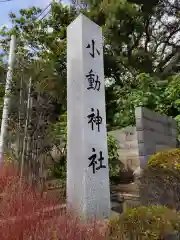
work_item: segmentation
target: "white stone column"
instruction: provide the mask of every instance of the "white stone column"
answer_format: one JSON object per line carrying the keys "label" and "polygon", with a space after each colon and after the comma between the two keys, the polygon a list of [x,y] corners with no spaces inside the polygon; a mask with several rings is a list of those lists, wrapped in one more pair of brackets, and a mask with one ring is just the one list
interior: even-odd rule
{"label": "white stone column", "polygon": [[82,14],[81,14],[68,26],[67,33],[67,125],[68,128],[67,133],[67,205],[75,209],[82,215],[89,217],[95,217],[99,219],[108,217],[110,213],[110,195],[107,141],[105,102],[104,69],[103,62],[103,46],[102,29],[97,25]]}

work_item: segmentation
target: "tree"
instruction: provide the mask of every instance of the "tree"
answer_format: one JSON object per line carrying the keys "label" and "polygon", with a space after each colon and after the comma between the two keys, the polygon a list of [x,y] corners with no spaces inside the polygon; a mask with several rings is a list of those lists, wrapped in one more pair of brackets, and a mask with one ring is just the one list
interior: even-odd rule
{"label": "tree", "polygon": [[116,95],[116,112],[114,112],[114,115],[111,123],[111,127],[116,126],[126,127],[126,126],[135,124],[135,108],[139,106],[143,106],[156,111],[160,111],[164,113],[165,109],[160,109],[160,105],[166,108],[164,96],[165,86],[158,84],[158,78],[153,77],[149,74],[141,73],[143,74],[139,74],[136,78],[136,88],[132,88],[129,85],[122,87],[115,85],[112,92],[114,98]]}
{"label": "tree", "polygon": [[[116,63],[121,71],[121,78],[126,77],[126,73],[132,75],[131,81],[136,74],[142,72],[163,76],[172,75],[174,68],[176,73],[179,69],[178,65],[179,59],[179,37],[177,36],[180,30],[179,27],[180,18],[178,12],[180,8],[180,5],[178,1],[173,1],[165,0],[161,1],[155,0],[150,3],[142,0],[128,1],[125,0],[109,2],[105,0],[99,1],[101,0],[96,1],[86,0],[89,7],[88,15],[96,22],[103,27],[105,39],[105,51],[111,52],[115,59]],[[170,19],[171,15],[175,18]]]}
{"label": "tree", "polygon": [[[125,1],[127,0],[109,2],[105,0],[101,0],[95,1],[87,0],[89,11],[86,15],[103,27],[105,43],[104,49],[105,55],[105,77],[111,82],[111,86],[106,89],[108,99],[107,112],[109,127],[126,126],[134,123],[132,109],[127,108],[127,98],[133,91],[138,92],[139,84],[138,79],[138,75],[144,73],[150,76],[155,84],[160,83],[167,84],[168,78],[179,73],[180,51],[179,30],[180,17],[178,13],[180,8],[179,1],[168,1],[170,0],[156,1],[156,0],[149,2],[141,0],[137,0]],[[171,108],[172,112],[166,111],[176,117],[176,113]],[[149,109],[156,110],[153,103]],[[124,110],[129,113],[123,117]],[[159,92],[161,84],[156,92]],[[163,92],[164,85],[160,91]],[[159,95],[155,95],[157,100]],[[133,100],[138,102],[138,98]],[[162,107],[166,108],[165,103]]]}
{"label": "tree", "polygon": [[[47,19],[43,18],[38,18],[41,12],[41,9],[33,7],[28,9],[21,9],[19,13],[20,13],[20,17],[18,17],[14,14],[10,13],[10,18],[14,25],[11,30],[4,28],[1,30],[1,34],[4,38],[1,40],[1,44],[6,52],[7,54],[7,49],[9,37],[12,33],[18,35],[17,54],[17,63],[18,67],[33,61],[38,60],[35,62],[42,61],[49,65],[58,79],[53,89],[57,89],[58,95],[61,99],[60,103],[64,106],[66,105],[66,42],[66,28],[69,23],[73,20],[77,12],[72,8],[65,7],[61,4],[53,3],[50,15]],[[60,87],[56,88],[58,83]]]}
{"label": "tree", "polygon": [[[65,44],[66,42],[63,29],[61,28],[61,33],[58,29],[58,23],[54,20],[57,18],[56,13],[62,13],[61,18],[62,27],[63,27],[66,22],[71,21],[71,15],[73,15],[73,11],[69,11],[69,8],[64,8],[60,5],[54,4],[52,7],[52,13],[48,20],[44,19],[37,19],[41,10],[37,8],[23,9],[20,10],[20,17],[15,17],[17,16],[11,12],[10,17],[14,26],[10,31],[4,28],[2,29],[1,34],[4,37],[1,43],[4,48],[5,53],[8,54],[8,43],[9,37],[12,33],[17,35],[18,39],[15,70],[15,75],[13,79],[14,84],[11,99],[12,101],[10,121],[9,123],[12,142],[16,141],[17,135],[21,135],[21,143],[18,143],[18,148],[21,145],[21,150],[17,156],[13,153],[13,157],[19,159],[22,153],[22,149],[24,138],[24,128],[26,117],[28,82],[30,77],[32,80],[31,98],[33,101],[33,106],[31,106],[30,114],[30,118],[28,121],[28,142],[32,144],[28,144],[25,154],[29,162],[36,162],[35,160],[31,161],[30,159],[32,154],[35,159],[39,158],[40,155],[48,151],[52,148],[53,144],[48,141],[48,139],[42,143],[43,136],[46,136],[46,131],[54,121],[58,121],[59,114],[63,113],[66,105],[66,57]],[[53,31],[51,32],[47,30],[51,27],[53,27]],[[70,18],[69,20],[64,18],[64,14]],[[39,166],[32,166],[33,169],[37,169]],[[32,32],[33,32],[36,37],[32,37]],[[18,119],[21,114],[21,120]],[[21,90],[23,87],[23,95]]]}
{"label": "tree", "polygon": [[[157,81],[167,83],[167,77],[179,72],[178,62],[179,63],[178,54],[179,50],[179,39],[178,35],[179,31],[179,16],[178,14],[179,4],[178,0],[173,2],[167,0],[159,1],[154,0],[149,3],[140,0],[132,1],[121,0],[109,3],[105,1],[88,1],[88,10],[82,3],[80,11],[102,26],[105,40],[104,53],[105,75],[106,81],[110,84],[106,87],[107,105],[107,118],[109,130],[113,127],[121,127],[133,123],[133,118],[132,109],[127,108],[127,97],[131,92],[138,91],[139,85],[139,74],[145,73],[151,77],[155,85]],[[7,37],[14,31],[20,36],[19,47],[19,54],[29,60],[36,56],[48,62],[50,60],[59,79],[58,84],[61,91],[61,99],[59,103],[59,114],[63,113],[66,109],[66,31],[67,25],[78,15],[78,10],[75,6],[65,7],[61,4],[53,3],[50,15],[46,18],[39,19],[38,16],[41,10],[36,8],[24,9],[20,11],[20,17],[17,17],[13,14],[9,14],[15,26],[10,32],[5,29],[0,33],[6,38],[0,41],[6,50],[7,46]],[[125,108],[127,113],[123,118],[121,113]],[[167,16],[172,16],[172,12],[174,17],[171,21]],[[155,105],[148,104],[152,110]],[[34,39],[32,32],[36,32],[36,36]],[[128,114],[131,118],[127,119]],[[157,92],[159,95],[159,86]],[[164,92],[162,87],[161,92]]]}

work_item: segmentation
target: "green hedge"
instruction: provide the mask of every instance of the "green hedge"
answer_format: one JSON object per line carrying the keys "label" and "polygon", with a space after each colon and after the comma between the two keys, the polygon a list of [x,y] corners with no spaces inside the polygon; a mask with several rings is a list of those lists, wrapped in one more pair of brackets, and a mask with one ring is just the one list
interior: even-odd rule
{"label": "green hedge", "polygon": [[109,224],[110,228],[110,240],[124,240],[128,239],[137,240],[135,239],[142,240],[156,240],[161,239],[171,233],[178,229],[179,225],[179,217],[177,213],[163,206],[142,206],[128,210],[119,217],[113,218],[115,219],[110,220]]}
{"label": "green hedge", "polygon": [[154,155],[149,159],[148,164],[148,169],[152,170],[169,171],[169,170],[173,171],[180,172],[180,149],[173,149],[171,150],[160,152]]}
{"label": "green hedge", "polygon": [[170,208],[178,210],[180,209],[180,149],[172,149],[155,154],[149,159],[148,163],[147,168],[144,169],[143,174],[141,178],[140,184],[141,202],[144,205],[152,205],[156,204],[168,206]]}

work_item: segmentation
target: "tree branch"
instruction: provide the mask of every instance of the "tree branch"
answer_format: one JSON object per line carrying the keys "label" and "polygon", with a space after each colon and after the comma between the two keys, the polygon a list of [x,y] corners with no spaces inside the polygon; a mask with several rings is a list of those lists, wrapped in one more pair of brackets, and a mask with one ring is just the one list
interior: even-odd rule
{"label": "tree branch", "polygon": [[149,28],[150,18],[149,18],[146,20],[145,27],[146,40],[145,43],[145,52],[148,52],[148,44],[150,41],[150,37]]}
{"label": "tree branch", "polygon": [[165,75],[170,74],[173,68],[180,59],[180,48],[177,53],[176,51],[176,53],[167,66],[166,65],[162,72],[162,75]]}
{"label": "tree branch", "polygon": [[166,56],[164,60],[161,61],[157,67],[157,68],[156,72],[161,72],[166,63],[170,61],[175,55],[177,52],[177,48],[174,48],[171,53]]}
{"label": "tree branch", "polygon": [[131,58],[132,52],[134,49],[135,48],[137,47],[141,38],[143,34],[143,32],[141,32],[137,37],[133,45],[132,46],[128,46],[128,58]]}

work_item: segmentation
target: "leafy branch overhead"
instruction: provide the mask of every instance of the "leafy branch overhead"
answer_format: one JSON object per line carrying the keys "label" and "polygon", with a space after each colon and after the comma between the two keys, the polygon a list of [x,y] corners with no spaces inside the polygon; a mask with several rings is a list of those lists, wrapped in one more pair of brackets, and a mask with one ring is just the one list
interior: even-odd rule
{"label": "leafy branch overhead", "polygon": [[178,65],[180,54],[180,41],[179,37],[180,27],[179,29],[180,17],[179,12],[180,4],[177,0],[172,2],[168,0],[146,2],[148,1],[127,1],[123,0],[119,1],[112,1],[110,4],[107,0],[101,1],[87,1],[91,10],[88,14],[99,24],[104,27],[105,44],[105,50],[115,57],[121,68],[121,74],[124,75],[125,71],[131,72],[133,74],[143,72],[165,77],[174,73],[179,69]]}

